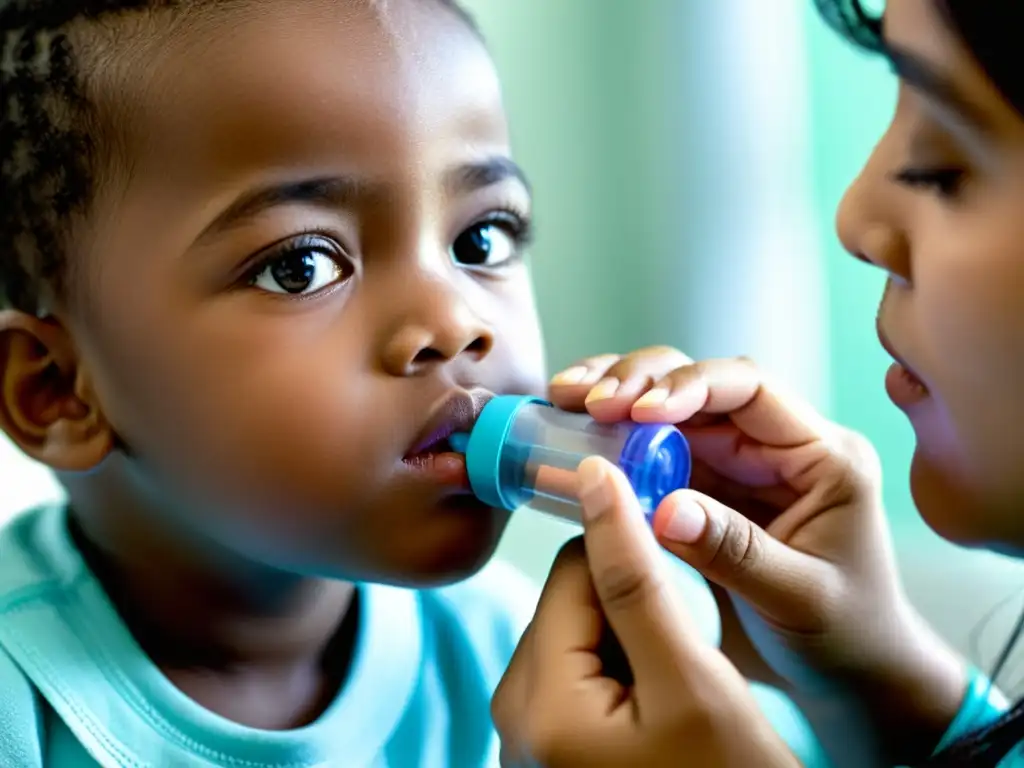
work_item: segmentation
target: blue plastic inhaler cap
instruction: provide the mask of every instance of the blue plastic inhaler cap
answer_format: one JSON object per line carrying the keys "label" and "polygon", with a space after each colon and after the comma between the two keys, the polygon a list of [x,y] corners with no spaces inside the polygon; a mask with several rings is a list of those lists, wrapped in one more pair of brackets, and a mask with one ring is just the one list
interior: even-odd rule
{"label": "blue plastic inhaler cap", "polygon": [[465,453],[468,478],[475,495],[486,504],[492,507],[513,510],[518,506],[517,501],[508,494],[502,483],[501,460],[502,452],[512,426],[520,409],[529,404],[551,405],[544,400],[530,396],[505,395],[493,397],[484,407],[467,439],[463,435],[451,436],[452,447]]}
{"label": "blue plastic inhaler cap", "polygon": [[645,424],[636,426],[627,439],[619,458],[618,464],[628,479],[647,514],[652,514],[666,496],[689,485],[692,464],[689,446],[685,438],[677,428],[671,425]]}

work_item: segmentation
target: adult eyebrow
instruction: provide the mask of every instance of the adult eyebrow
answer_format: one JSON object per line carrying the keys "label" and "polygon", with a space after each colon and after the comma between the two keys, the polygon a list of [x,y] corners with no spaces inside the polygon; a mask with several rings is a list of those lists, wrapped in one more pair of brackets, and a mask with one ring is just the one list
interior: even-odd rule
{"label": "adult eyebrow", "polygon": [[274,183],[247,191],[238,198],[204,229],[201,238],[223,232],[267,210],[284,205],[308,205],[329,210],[336,210],[349,204],[356,199],[374,193],[374,188],[363,179],[343,176],[329,176]]}
{"label": "adult eyebrow", "polygon": [[941,68],[924,58],[890,43],[884,43],[883,52],[895,73],[908,85],[929,97],[953,113],[969,127],[983,135],[992,134],[993,127],[988,115],[974,102],[965,95],[952,78],[943,72]]}
{"label": "adult eyebrow", "polygon": [[510,180],[516,180],[532,197],[532,188],[523,170],[510,158],[502,156],[496,156],[454,167],[446,173],[444,183],[446,191],[453,196],[472,192]]}

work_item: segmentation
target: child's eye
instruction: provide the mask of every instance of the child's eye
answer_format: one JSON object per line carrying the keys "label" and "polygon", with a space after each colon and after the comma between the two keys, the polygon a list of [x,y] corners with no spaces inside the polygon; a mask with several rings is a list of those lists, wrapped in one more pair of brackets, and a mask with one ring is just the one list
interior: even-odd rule
{"label": "child's eye", "polygon": [[518,258],[525,241],[527,225],[520,219],[511,217],[476,223],[457,237],[451,247],[451,255],[455,262],[465,266],[478,267],[498,267],[506,265]]}
{"label": "child's eye", "polygon": [[250,280],[250,285],[270,293],[297,295],[309,295],[314,294],[345,278],[346,274],[336,249],[329,246],[318,237],[289,244],[288,249],[264,263]]}
{"label": "child's eye", "polygon": [[937,167],[935,168],[908,168],[894,174],[893,178],[895,182],[911,188],[934,191],[940,198],[954,198],[961,189],[965,178],[965,173],[962,169],[954,168]]}

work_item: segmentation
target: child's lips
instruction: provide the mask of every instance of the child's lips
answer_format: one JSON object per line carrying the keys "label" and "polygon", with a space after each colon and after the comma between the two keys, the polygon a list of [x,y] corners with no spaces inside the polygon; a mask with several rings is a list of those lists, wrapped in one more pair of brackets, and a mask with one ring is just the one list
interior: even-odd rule
{"label": "child's lips", "polygon": [[448,450],[426,451],[404,458],[402,464],[415,475],[433,484],[459,491],[470,491],[470,487],[464,455]]}
{"label": "child's lips", "polygon": [[458,389],[451,392],[432,411],[431,416],[424,427],[413,441],[411,447],[406,453],[404,459],[408,460],[425,453],[441,453],[450,452],[450,447],[447,443],[448,437],[457,432],[470,432],[485,404],[493,397],[492,393],[481,390],[468,391],[463,389]]}
{"label": "child's lips", "polygon": [[410,461],[422,456],[430,454],[448,453],[452,451],[448,439],[455,431],[462,431],[454,428],[454,425],[446,425],[435,434],[415,446],[403,459],[405,461]]}
{"label": "child's lips", "polygon": [[483,390],[466,390],[461,388],[449,392],[432,410],[431,416],[402,459],[402,468],[424,482],[452,491],[463,493],[471,492],[464,454],[452,450],[449,439],[454,433],[471,431],[484,406],[493,397],[493,393]]}

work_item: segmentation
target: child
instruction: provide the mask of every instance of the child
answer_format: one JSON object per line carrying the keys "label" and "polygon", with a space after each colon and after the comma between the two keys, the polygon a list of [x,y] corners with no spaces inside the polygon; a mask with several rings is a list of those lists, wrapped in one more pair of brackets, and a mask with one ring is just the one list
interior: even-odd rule
{"label": "child", "polygon": [[469,496],[462,462],[446,450],[445,436],[468,425],[488,393],[543,391],[542,347],[523,251],[530,229],[530,189],[512,160],[498,82],[487,52],[466,18],[450,0],[197,2],[0,2],[0,200],[0,383],[0,425],[24,453],[57,471],[70,504],[28,513],[0,534],[0,766],[43,766],[477,766],[498,761],[488,701],[534,604],[510,573],[491,570],[455,586],[414,593],[397,586],[434,587],[470,577],[490,558],[508,517]]}

